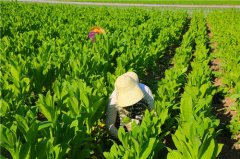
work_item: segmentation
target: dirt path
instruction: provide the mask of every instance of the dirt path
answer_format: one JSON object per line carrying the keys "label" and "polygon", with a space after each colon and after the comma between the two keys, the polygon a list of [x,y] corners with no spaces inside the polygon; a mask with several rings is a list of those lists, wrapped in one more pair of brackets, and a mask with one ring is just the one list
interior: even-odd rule
{"label": "dirt path", "polygon": [[[213,106],[215,109],[215,113],[217,118],[220,119],[220,126],[222,130],[217,139],[218,142],[224,144],[223,148],[218,157],[218,159],[235,159],[239,158],[240,154],[240,145],[238,142],[237,144],[237,139],[232,139],[230,134],[229,129],[226,129],[226,126],[230,124],[230,122],[235,114],[237,112],[229,108],[233,105],[234,101],[229,98],[224,97],[222,93],[218,92],[213,98]],[[218,43],[214,41],[211,41],[214,35],[211,31],[211,27],[210,23],[207,23],[208,33],[208,37],[210,41],[211,54],[215,54],[217,49]],[[211,64],[210,66],[212,71],[219,72],[221,72],[221,64],[222,60],[218,58],[214,58],[213,60],[212,58]],[[222,79],[214,76],[214,78],[213,82],[216,87],[223,87]]]}
{"label": "dirt path", "polygon": [[17,0],[20,2],[28,2],[43,3],[60,4],[68,4],[83,5],[87,5],[104,6],[108,6],[125,7],[152,7],[177,8],[239,8],[240,10],[240,5],[187,5],[169,4],[136,4],[118,3],[111,3],[93,2],[65,2],[61,1],[47,0]]}

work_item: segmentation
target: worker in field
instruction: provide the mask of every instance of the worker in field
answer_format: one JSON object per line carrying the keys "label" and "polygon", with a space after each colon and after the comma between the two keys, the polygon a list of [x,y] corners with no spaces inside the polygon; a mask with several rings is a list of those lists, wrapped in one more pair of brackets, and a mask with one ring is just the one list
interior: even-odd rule
{"label": "worker in field", "polygon": [[103,28],[99,27],[95,26],[97,27],[93,27],[90,29],[90,33],[88,35],[88,39],[91,39],[93,43],[94,42],[96,41],[95,35],[96,36],[98,34],[105,34],[105,30]]}
{"label": "worker in field", "polygon": [[147,109],[151,111],[153,108],[154,103],[154,99],[151,91],[148,86],[145,85],[141,83],[139,83],[138,75],[134,72],[128,72],[118,77],[115,82],[115,89],[112,93],[109,99],[109,102],[106,114],[106,124],[109,130],[111,135],[117,138],[118,138],[118,129],[119,125],[124,127],[126,131],[131,131],[131,124],[134,120],[137,124],[140,124],[142,120],[145,110]]}

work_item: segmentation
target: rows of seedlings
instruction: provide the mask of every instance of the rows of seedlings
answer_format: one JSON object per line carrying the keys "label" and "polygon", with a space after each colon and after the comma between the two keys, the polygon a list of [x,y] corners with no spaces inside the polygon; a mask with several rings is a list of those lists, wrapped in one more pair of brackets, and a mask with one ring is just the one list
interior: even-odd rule
{"label": "rows of seedlings", "polygon": [[168,158],[216,158],[220,152],[222,148],[223,144],[218,144],[216,138],[218,134],[216,130],[217,126],[219,125],[219,121],[212,112],[212,105],[211,105],[215,89],[211,82],[211,71],[208,65],[210,60],[208,52],[207,43],[208,42],[207,35],[206,23],[204,17],[202,13],[195,13],[192,19],[195,30],[194,34],[195,50],[193,56],[195,57],[191,63],[191,71],[187,77],[187,82],[184,88],[184,92],[181,97],[180,107],[179,105],[180,113],[178,119],[178,126],[176,132],[172,136],[173,141],[176,149],[172,149],[168,155]]}

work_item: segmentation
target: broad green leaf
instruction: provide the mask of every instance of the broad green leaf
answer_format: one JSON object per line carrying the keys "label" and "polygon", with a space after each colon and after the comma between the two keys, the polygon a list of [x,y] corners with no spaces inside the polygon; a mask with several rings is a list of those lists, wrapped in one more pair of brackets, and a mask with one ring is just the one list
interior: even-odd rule
{"label": "broad green leaf", "polygon": [[16,148],[16,142],[17,144],[16,136],[13,132],[6,127],[4,125],[0,124],[0,136],[1,134],[0,146],[3,147],[9,151],[12,156],[12,157],[17,156],[18,156]]}
{"label": "broad green leaf", "polygon": [[23,134],[26,139],[27,139],[27,132],[29,129],[27,121],[27,119],[20,115],[16,114],[15,118],[17,122],[18,127]]}
{"label": "broad green leaf", "polygon": [[[215,147],[216,146],[213,139],[211,139],[211,140],[207,148],[207,150],[206,148],[204,153],[203,151],[203,154],[201,158],[202,159],[213,159],[217,156],[213,156]],[[204,143],[207,144],[209,143]]]}
{"label": "broad green leaf", "polygon": [[137,140],[133,138],[131,138],[131,139],[133,143],[135,152],[136,152],[137,156],[134,156],[138,158],[140,155],[140,151],[141,149],[139,144]]}
{"label": "broad green leaf", "polygon": [[[9,64],[11,74],[16,81],[19,81],[20,79],[19,71],[14,67],[16,66],[10,65]],[[14,65],[15,65],[15,64],[14,63]]]}
{"label": "broad green leaf", "polygon": [[[125,131],[123,127],[120,127],[118,130],[118,137],[121,142],[123,142],[123,136],[125,135]],[[125,145],[124,142],[123,145]]]}
{"label": "broad green leaf", "polygon": [[181,142],[180,142],[178,138],[180,136],[177,136],[177,133],[178,129],[175,134],[176,135],[172,135],[172,139],[174,143],[174,144],[179,151],[181,152],[182,150],[182,146],[183,146]]}
{"label": "broad green leaf", "polygon": [[206,82],[206,84],[201,85],[200,90],[201,94],[200,98],[203,98],[206,92],[206,91],[209,87],[209,86]]}
{"label": "broad green leaf", "polygon": [[184,93],[181,100],[180,110],[182,114],[181,113],[181,117],[182,117],[184,121],[189,121],[191,120],[193,116],[192,116],[193,114],[193,110],[192,105],[193,107],[192,99],[191,95],[187,93]]}
{"label": "broad green leaf", "polygon": [[79,103],[76,97],[72,96],[73,97],[69,97],[68,102],[69,100],[69,105],[70,109],[75,116],[79,115],[80,111],[79,113]]}
{"label": "broad green leaf", "polygon": [[52,122],[48,121],[42,121],[44,122],[39,122],[38,131],[40,131],[41,130],[49,127],[52,126]]}
{"label": "broad green leaf", "polygon": [[89,100],[87,95],[83,93],[81,93],[81,97],[80,97],[82,102],[84,103],[84,107],[85,105],[89,110],[88,106],[89,108]]}
{"label": "broad green leaf", "polygon": [[114,158],[118,158],[119,157],[118,154],[122,152],[119,152],[118,147],[117,149],[118,146],[115,142],[113,146],[112,146],[110,150],[111,154],[113,154]]}
{"label": "broad green leaf", "polygon": [[235,99],[240,98],[240,93],[238,94],[233,94],[229,97],[232,98],[237,98]]}
{"label": "broad green leaf", "polygon": [[217,147],[217,151],[216,158],[218,156],[222,149],[224,145],[225,144],[218,144]]}
{"label": "broad green leaf", "polygon": [[145,150],[141,153],[141,157],[139,158],[143,159],[146,159],[150,156],[151,152],[152,154],[156,145],[156,138],[150,138],[148,142],[147,140],[147,143],[144,144],[143,150]]}
{"label": "broad green leaf", "polygon": [[167,159],[185,159],[181,153],[176,150],[171,150],[167,155]]}
{"label": "broad green leaf", "polygon": [[10,111],[8,110],[10,110],[9,105],[4,99],[0,99],[0,105],[1,103],[0,110],[0,117],[3,116],[5,116],[6,113]]}
{"label": "broad green leaf", "polygon": [[[51,102],[49,100],[50,100],[49,97],[48,98],[48,103],[47,105],[47,101],[46,101],[47,99],[41,94],[39,94],[39,99],[37,103],[38,108],[39,108],[42,114],[44,114],[44,116],[49,120],[47,121],[51,121],[52,123],[53,119],[52,115],[53,111],[51,105],[49,105],[48,104],[50,104]],[[49,94],[47,94],[47,96],[51,95]]]}

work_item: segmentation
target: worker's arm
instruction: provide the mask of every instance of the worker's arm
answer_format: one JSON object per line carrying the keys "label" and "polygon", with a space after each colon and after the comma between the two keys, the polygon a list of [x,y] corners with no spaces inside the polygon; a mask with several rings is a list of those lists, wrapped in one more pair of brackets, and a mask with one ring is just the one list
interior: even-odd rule
{"label": "worker's arm", "polygon": [[154,106],[154,99],[151,91],[149,87],[145,85],[141,87],[145,88],[143,90],[144,94],[144,98],[146,101],[148,105],[148,107],[150,111],[153,110]]}
{"label": "worker's arm", "polygon": [[106,124],[108,128],[111,135],[117,138],[118,138],[118,131],[116,127],[115,126],[116,119],[117,115],[117,110],[116,105],[108,105],[107,111],[106,114]]}

